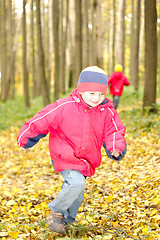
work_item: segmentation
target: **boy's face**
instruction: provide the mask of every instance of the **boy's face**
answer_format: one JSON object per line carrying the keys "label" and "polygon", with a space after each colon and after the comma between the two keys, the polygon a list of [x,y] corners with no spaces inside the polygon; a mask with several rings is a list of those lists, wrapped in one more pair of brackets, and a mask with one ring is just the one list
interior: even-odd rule
{"label": "boy's face", "polygon": [[92,91],[85,91],[87,92],[82,92],[80,93],[82,98],[84,102],[88,104],[89,106],[94,107],[95,107],[102,103],[105,98],[105,93]]}

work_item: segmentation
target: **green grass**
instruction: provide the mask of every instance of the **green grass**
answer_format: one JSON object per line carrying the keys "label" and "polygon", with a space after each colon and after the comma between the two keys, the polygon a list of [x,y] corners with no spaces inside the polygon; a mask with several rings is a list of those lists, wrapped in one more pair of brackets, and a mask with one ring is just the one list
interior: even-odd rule
{"label": "green grass", "polygon": [[37,112],[41,109],[43,108],[42,98],[40,97],[31,100],[31,107],[29,108],[25,107],[24,104],[24,100],[23,96],[18,96],[14,99],[16,100],[10,100],[5,103],[1,102],[0,103],[0,131],[3,130],[4,130],[12,126],[21,126],[26,120],[30,118]]}

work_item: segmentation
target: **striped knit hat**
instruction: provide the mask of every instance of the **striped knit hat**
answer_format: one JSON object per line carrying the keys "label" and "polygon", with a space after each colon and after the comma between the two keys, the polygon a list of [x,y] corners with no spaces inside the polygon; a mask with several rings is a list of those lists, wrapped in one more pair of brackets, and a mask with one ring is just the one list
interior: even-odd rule
{"label": "striped knit hat", "polygon": [[93,91],[101,92],[106,94],[107,87],[108,85],[108,81],[106,73],[100,68],[96,66],[91,66],[82,70],[80,74],[77,86],[78,92]]}

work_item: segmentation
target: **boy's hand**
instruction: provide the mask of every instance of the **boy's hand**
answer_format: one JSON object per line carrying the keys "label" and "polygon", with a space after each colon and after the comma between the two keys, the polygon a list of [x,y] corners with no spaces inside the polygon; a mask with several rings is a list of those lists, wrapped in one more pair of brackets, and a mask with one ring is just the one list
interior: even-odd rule
{"label": "boy's hand", "polygon": [[120,152],[116,151],[114,151],[110,153],[112,154],[111,155],[117,158],[118,156],[119,158]]}

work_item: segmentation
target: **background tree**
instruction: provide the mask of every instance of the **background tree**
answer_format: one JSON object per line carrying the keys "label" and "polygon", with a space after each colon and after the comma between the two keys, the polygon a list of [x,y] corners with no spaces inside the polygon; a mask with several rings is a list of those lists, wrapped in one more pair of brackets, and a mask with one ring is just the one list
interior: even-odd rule
{"label": "background tree", "polygon": [[94,39],[95,41],[94,43],[95,59],[94,65],[96,65],[102,68],[103,68],[103,47],[104,37],[103,32],[102,15],[102,8],[103,0],[94,0],[93,17],[94,17],[93,28]]}
{"label": "background tree", "polygon": [[125,38],[125,26],[124,22],[125,10],[125,0],[120,0],[119,3],[118,9],[119,9],[118,13],[117,22],[116,39],[115,50],[115,63],[119,63],[120,64],[124,67],[124,54]]}
{"label": "background tree", "polygon": [[160,0],[158,0],[158,5],[159,3],[158,8],[158,17],[159,15],[158,22],[158,31],[159,29],[158,34],[158,52],[157,50],[158,54],[158,89],[160,93]]}
{"label": "background tree", "polygon": [[76,87],[77,82],[79,74],[82,69],[82,1],[80,0],[75,0],[75,63],[74,61],[75,66],[74,83],[74,87]]}
{"label": "background tree", "polygon": [[26,35],[26,12],[25,8],[26,4],[26,0],[23,0],[23,16],[22,21],[23,37],[23,88],[25,103],[25,104],[28,108],[30,106],[29,95],[29,91],[28,80],[27,63],[27,52]]}
{"label": "background tree", "polygon": [[132,81],[134,85],[134,88],[136,92],[138,91],[139,83],[139,44],[140,28],[140,12],[141,0],[137,0],[136,5],[137,3],[135,22],[135,26],[133,30],[134,32],[133,37],[134,35],[133,42],[133,53],[132,60],[133,58],[132,65],[132,76],[131,74]]}
{"label": "background tree", "polygon": [[60,68],[59,51],[59,0],[54,0],[53,3],[53,31],[54,47],[54,73],[54,100],[57,100],[59,97],[59,74]]}
{"label": "background tree", "polygon": [[60,75],[60,92],[64,94],[66,89],[66,50],[67,46],[68,32],[68,18],[69,4],[69,0],[65,1],[61,0],[61,19],[60,43],[60,70],[61,68]]}
{"label": "background tree", "polygon": [[32,93],[33,97],[36,97],[37,93],[37,87],[36,76],[35,71],[36,73],[35,64],[35,49],[34,32],[35,32],[34,29],[34,9],[33,11],[34,5],[34,0],[31,0],[30,7],[30,38],[31,46],[30,50],[31,60],[32,66],[31,64],[32,78]]}
{"label": "background tree", "polygon": [[6,66],[7,68],[6,61],[6,9],[5,0],[4,0],[2,1],[1,2],[1,6],[0,4],[1,8],[1,37],[2,35],[1,40],[1,100],[3,101],[5,100],[6,84]]}
{"label": "background tree", "polygon": [[39,67],[41,83],[41,88],[43,99],[44,105],[45,105],[49,104],[50,100],[49,99],[49,92],[48,85],[45,72],[45,59],[43,46],[42,42],[41,25],[40,8],[40,0],[36,0],[36,4],[37,20],[37,33],[38,51]]}
{"label": "background tree", "polygon": [[83,68],[87,67],[88,65],[89,67],[89,58],[90,54],[89,41],[89,26],[88,28],[89,24],[89,1],[87,0],[88,1],[83,1],[83,10],[84,28],[83,41],[83,48],[82,52],[83,60],[82,65],[83,63]]}
{"label": "background tree", "polygon": [[156,86],[157,66],[157,17],[156,4],[156,0],[152,0],[151,2],[147,0],[145,0],[145,77],[144,92],[143,105],[143,109],[145,109],[145,107],[149,107],[151,112],[155,110],[156,96]]}
{"label": "background tree", "polygon": [[67,83],[66,85],[70,88],[74,86],[74,76],[75,72],[74,68],[75,50],[74,52],[75,46],[75,0],[70,0],[69,3],[69,9],[68,26],[68,44],[66,61],[67,61],[67,71],[66,71],[68,74],[67,79]]}
{"label": "background tree", "polygon": [[108,73],[110,74],[114,71],[115,61],[115,40],[116,24],[116,1],[114,0],[112,2],[112,8],[110,12],[110,20],[109,35],[108,56]]}

